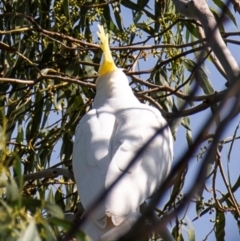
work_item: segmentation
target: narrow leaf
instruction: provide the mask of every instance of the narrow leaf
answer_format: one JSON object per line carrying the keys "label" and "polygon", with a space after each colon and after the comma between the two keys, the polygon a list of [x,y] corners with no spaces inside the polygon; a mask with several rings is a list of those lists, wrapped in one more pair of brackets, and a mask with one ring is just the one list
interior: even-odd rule
{"label": "narrow leaf", "polygon": [[230,160],[230,158],[233,146],[237,133],[237,132],[239,128],[240,122],[239,122],[234,132],[232,139],[232,141],[230,145],[229,151],[227,156],[228,160],[229,162]]}
{"label": "narrow leaf", "polygon": [[188,221],[189,227],[189,229],[187,231],[188,237],[188,241],[195,241],[196,240],[195,236],[195,232],[194,227],[190,221]]}
{"label": "narrow leaf", "polygon": [[118,27],[122,32],[123,30],[123,20],[121,12],[121,4],[120,6],[119,2],[116,2],[112,3],[112,5],[114,16]]}
{"label": "narrow leaf", "polygon": [[49,203],[45,203],[44,205],[44,209],[45,207],[47,211],[54,217],[61,218],[59,219],[64,218],[63,212],[62,211],[58,205]]}
{"label": "narrow leaf", "polygon": [[236,27],[237,25],[237,24],[236,20],[234,16],[224,2],[220,0],[213,0],[213,1],[221,10],[224,9],[225,9],[225,13],[232,21],[235,25]]}
{"label": "narrow leaf", "polygon": [[217,241],[225,241],[225,214],[222,212],[216,211],[216,221],[215,232],[215,236]]}
{"label": "narrow leaf", "polygon": [[28,226],[27,229],[22,231],[22,235],[21,236],[18,240],[19,241],[40,241],[42,240],[37,230],[36,224],[34,219],[33,219]]}

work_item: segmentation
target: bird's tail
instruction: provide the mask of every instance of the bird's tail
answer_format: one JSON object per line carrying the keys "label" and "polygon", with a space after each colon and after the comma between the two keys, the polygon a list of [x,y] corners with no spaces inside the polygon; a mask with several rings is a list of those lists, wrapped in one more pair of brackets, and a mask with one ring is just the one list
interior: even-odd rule
{"label": "bird's tail", "polygon": [[131,228],[136,222],[140,216],[140,214],[137,210],[136,212],[131,213],[127,219],[118,226],[116,226],[112,223],[110,218],[108,218],[106,227],[104,228],[100,228],[94,221],[90,219],[86,221],[82,228],[82,231],[84,231],[92,241],[110,241],[116,240],[128,232]]}

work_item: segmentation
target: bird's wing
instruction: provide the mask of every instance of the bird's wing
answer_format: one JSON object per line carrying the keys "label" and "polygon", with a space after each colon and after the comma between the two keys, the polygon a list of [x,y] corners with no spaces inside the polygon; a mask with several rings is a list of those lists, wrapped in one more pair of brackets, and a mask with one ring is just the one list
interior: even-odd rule
{"label": "bird's wing", "polygon": [[[88,209],[105,189],[105,183],[106,172],[108,167],[110,163],[110,159],[108,154],[109,150],[109,143],[114,126],[114,116],[109,113],[98,113],[96,109],[93,109],[86,114],[81,120],[77,127],[75,135],[75,141],[73,151],[73,170],[81,201],[85,209]],[[105,210],[103,202],[95,210],[93,214],[94,219],[98,220],[98,224],[101,226],[105,225],[103,218],[105,215]]]}
{"label": "bird's wing", "polygon": [[141,157],[136,160],[127,170],[127,168],[137,153],[137,152],[142,145],[143,143],[143,137],[140,133],[136,132],[136,135],[132,135],[135,133],[131,132],[133,133],[126,135],[124,139],[120,138],[120,140],[115,140],[115,143],[119,141],[119,145],[115,153],[113,158],[114,158],[120,171],[124,172],[126,169],[128,173],[131,173],[135,171],[137,167],[141,164],[142,160],[142,158]]}
{"label": "bird's wing", "polygon": [[98,160],[100,160],[103,156],[107,155],[108,149],[107,144],[103,141],[101,139],[101,135],[100,124],[97,115],[97,111],[94,109],[90,111],[82,118],[77,127],[75,135],[75,139],[73,155],[73,162],[75,163],[84,162],[92,167],[97,166]]}
{"label": "bird's wing", "polygon": [[124,176],[119,180],[110,193],[106,202],[106,209],[112,216],[112,220],[118,221],[118,217],[127,217],[128,214],[136,210],[144,200],[146,200],[156,189],[158,187],[169,171],[172,160],[172,153],[171,134],[169,131],[168,127],[149,144],[144,151],[135,161],[134,165],[128,171],[126,168],[141,148],[155,133],[160,128],[166,126],[166,122],[160,114],[156,114],[154,109],[141,105],[139,107],[124,110],[120,113],[116,113],[116,122],[117,124],[111,144],[111,162],[108,168],[105,185],[107,189],[123,172],[125,172]]}
{"label": "bird's wing", "polygon": [[[144,141],[144,137],[141,130],[136,123],[136,119],[137,120],[142,117],[139,115],[141,114],[139,110],[135,108],[132,108],[128,110],[122,110],[116,113],[115,131],[112,138],[111,143],[111,155],[112,163],[116,163],[120,171],[125,171],[131,161],[135,156],[140,147],[142,146]],[[141,163],[142,159],[143,158],[139,157],[130,168],[128,168],[127,172],[130,173],[134,172]]]}
{"label": "bird's wing", "polygon": [[[118,167],[120,171],[125,171],[128,166],[133,159],[146,142],[155,134],[156,130],[166,123],[166,121],[160,115],[156,115],[155,110],[147,106],[140,104],[135,107],[119,111],[116,115],[116,129],[113,136],[111,146],[111,154],[112,162],[116,162]],[[128,173],[133,173],[142,162],[144,154],[141,154],[135,161],[133,165],[127,170]],[[146,149],[145,153],[150,147],[154,145],[154,140]]]}

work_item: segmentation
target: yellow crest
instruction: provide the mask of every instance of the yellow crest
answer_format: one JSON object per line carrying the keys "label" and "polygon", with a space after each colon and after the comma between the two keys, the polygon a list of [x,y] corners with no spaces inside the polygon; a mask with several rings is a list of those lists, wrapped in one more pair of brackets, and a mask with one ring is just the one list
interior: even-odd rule
{"label": "yellow crest", "polygon": [[103,60],[101,64],[98,72],[100,76],[112,71],[116,70],[117,68],[113,60],[109,45],[108,36],[108,34],[105,34],[103,26],[99,25],[98,26],[99,32],[97,32],[98,37],[99,37],[101,42],[99,45],[103,52]]}

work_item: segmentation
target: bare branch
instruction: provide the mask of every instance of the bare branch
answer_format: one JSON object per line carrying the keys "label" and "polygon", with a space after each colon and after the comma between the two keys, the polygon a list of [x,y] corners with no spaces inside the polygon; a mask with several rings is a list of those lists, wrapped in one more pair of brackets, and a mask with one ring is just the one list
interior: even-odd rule
{"label": "bare branch", "polygon": [[73,174],[73,173],[66,169],[60,168],[50,168],[45,170],[33,173],[23,175],[23,179],[24,181],[35,180],[43,178],[51,178],[59,176],[63,176],[68,178],[74,181],[75,180]]}

